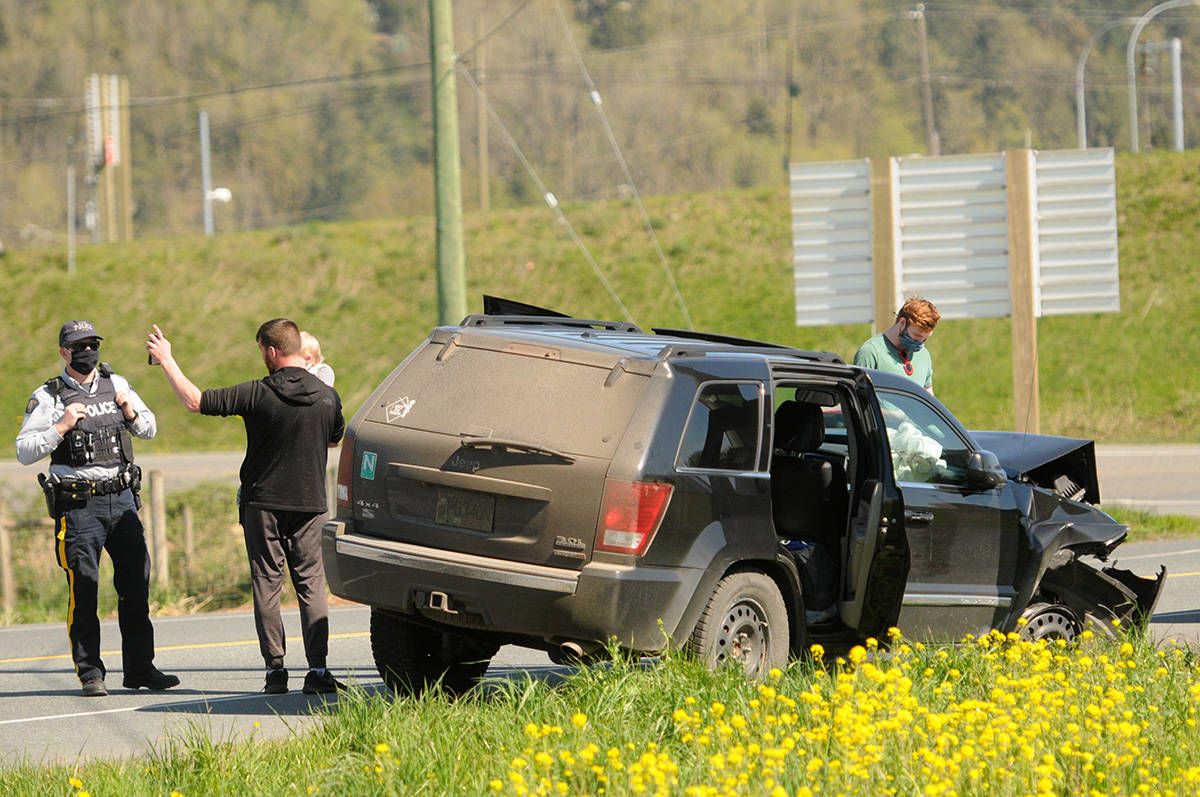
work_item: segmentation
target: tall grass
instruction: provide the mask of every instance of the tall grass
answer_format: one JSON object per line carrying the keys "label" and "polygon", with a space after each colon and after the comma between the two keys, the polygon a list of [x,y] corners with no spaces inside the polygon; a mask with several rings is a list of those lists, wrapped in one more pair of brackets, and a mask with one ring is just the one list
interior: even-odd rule
{"label": "tall grass", "polygon": [[526,676],[494,681],[454,702],[439,693],[392,700],[354,690],[340,699],[312,733],[280,742],[222,742],[196,726],[166,743],[147,760],[42,769],[21,765],[0,770],[0,793],[19,795],[63,794],[182,795],[216,794],[511,795],[674,795],[951,794],[1042,795],[1195,794],[1200,788],[1200,739],[1196,732],[1200,679],[1195,650],[1172,645],[1159,649],[1139,634],[1108,639],[1085,633],[1081,644],[1031,643],[997,633],[949,647],[930,647],[895,636],[885,653],[871,640],[838,659],[820,650],[755,684],[728,670],[712,673],[675,654],[653,663],[621,661],[578,671],[557,685]]}

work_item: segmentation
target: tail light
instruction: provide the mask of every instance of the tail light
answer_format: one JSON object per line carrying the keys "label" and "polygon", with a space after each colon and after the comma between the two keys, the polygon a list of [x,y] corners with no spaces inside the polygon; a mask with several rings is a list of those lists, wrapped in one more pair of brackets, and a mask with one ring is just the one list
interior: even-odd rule
{"label": "tail light", "polygon": [[673,490],[672,485],[653,482],[606,480],[595,549],[638,555],[643,554],[660,525]]}
{"label": "tail light", "polygon": [[354,471],[355,436],[347,432],[342,439],[338,465],[336,485],[336,503],[339,509],[345,508],[346,512],[338,511],[339,515],[352,515],[352,488],[351,484]]}

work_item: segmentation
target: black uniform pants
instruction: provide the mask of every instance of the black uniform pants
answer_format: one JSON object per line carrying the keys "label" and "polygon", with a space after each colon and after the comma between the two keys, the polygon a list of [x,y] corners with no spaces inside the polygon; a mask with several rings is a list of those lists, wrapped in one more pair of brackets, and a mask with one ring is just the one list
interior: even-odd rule
{"label": "black uniform pants", "polygon": [[283,569],[286,562],[299,603],[302,635],[305,653],[310,668],[325,668],[328,648],[328,603],[321,545],[322,527],[327,513],[267,509],[241,505],[240,517],[250,564],[254,612],[261,653],[268,669],[283,667],[286,648],[286,639],[280,609],[280,598],[283,582]]}
{"label": "black uniform pants", "polygon": [[100,625],[97,616],[97,595],[101,550],[108,551],[114,570],[113,582],[118,598],[118,620],[122,638],[123,669],[126,674],[145,672],[153,667],[154,641],[148,606],[148,588],[150,561],[142,526],[131,490],[77,502],[67,501],[56,521],[55,548],[57,562],[65,572],[69,589],[68,634],[75,668],[81,681],[107,675],[101,657]]}

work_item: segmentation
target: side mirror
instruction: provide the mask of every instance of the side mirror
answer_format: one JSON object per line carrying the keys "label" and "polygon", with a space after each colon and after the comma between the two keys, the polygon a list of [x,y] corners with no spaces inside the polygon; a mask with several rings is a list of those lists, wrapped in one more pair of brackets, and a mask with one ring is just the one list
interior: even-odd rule
{"label": "side mirror", "polygon": [[997,457],[993,452],[986,450],[977,450],[970,453],[967,468],[967,481],[970,486],[985,489],[993,489],[1006,484],[1007,476]]}

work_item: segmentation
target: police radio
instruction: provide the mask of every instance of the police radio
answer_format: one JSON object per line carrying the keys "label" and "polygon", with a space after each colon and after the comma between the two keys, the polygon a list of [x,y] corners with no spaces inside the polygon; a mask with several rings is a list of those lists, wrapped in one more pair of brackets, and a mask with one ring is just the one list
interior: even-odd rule
{"label": "police radio", "polygon": [[68,447],[69,460],[71,465],[77,467],[88,464],[93,461],[95,453],[95,439],[93,433],[73,428],[67,432],[65,436]]}

